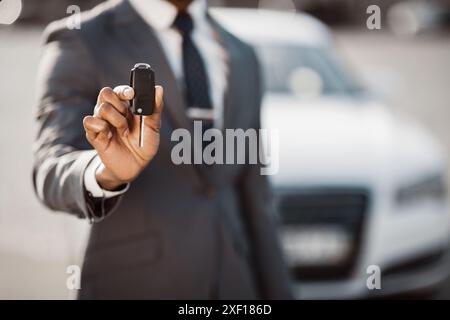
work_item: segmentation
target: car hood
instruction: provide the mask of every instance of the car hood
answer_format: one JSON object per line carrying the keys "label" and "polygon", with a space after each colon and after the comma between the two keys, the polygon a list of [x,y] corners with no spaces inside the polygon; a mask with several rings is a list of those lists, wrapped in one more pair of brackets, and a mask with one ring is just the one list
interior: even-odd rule
{"label": "car hood", "polygon": [[429,134],[411,120],[397,116],[384,105],[364,99],[333,97],[305,100],[289,96],[266,95],[263,102],[262,127],[278,131],[279,139],[279,171],[271,177],[274,184],[283,186],[316,185],[365,185],[370,181],[412,179],[419,174],[435,171],[442,165],[442,155],[439,147]]}

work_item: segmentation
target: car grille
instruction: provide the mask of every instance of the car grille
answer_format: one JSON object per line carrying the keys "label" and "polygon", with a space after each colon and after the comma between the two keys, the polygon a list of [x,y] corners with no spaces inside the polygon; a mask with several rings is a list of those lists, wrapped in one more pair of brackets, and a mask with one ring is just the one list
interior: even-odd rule
{"label": "car grille", "polygon": [[[353,190],[339,189],[328,190],[281,192],[277,198],[277,207],[281,222],[281,234],[283,239],[283,234],[287,229],[294,230],[299,233],[316,228],[336,228],[346,235],[347,242],[345,254],[337,261],[326,263],[303,263],[299,261],[290,264],[295,279],[308,281],[335,280],[348,277],[351,273],[357,260],[360,247],[363,225],[368,209],[369,197],[367,191],[362,189]],[[286,240],[283,241],[286,249]]]}

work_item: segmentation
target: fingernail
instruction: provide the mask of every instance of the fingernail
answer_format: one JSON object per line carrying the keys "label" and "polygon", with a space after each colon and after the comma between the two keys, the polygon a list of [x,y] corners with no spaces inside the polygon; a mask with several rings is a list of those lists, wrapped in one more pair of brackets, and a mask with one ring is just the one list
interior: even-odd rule
{"label": "fingernail", "polygon": [[111,131],[109,132],[107,137],[109,138],[107,139],[111,139],[113,135],[113,133]]}
{"label": "fingernail", "polygon": [[127,137],[129,133],[129,129],[126,129],[123,134],[124,134],[125,137]]}
{"label": "fingernail", "polygon": [[123,92],[124,96],[129,97],[133,96],[132,95],[132,89],[128,87],[124,89]]}

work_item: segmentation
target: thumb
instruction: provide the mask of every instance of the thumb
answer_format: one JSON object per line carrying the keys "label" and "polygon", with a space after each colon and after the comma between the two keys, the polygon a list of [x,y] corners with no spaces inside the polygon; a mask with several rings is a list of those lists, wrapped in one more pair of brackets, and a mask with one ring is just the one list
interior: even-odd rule
{"label": "thumb", "polygon": [[133,99],[135,93],[133,88],[127,85],[119,85],[121,86],[116,86],[113,90],[121,100],[129,100]]}

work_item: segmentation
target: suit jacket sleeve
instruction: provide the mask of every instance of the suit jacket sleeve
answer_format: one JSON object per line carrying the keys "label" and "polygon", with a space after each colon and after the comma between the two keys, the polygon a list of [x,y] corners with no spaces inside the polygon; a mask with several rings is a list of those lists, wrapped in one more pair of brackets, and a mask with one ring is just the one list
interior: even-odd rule
{"label": "suit jacket sleeve", "polygon": [[[275,220],[275,214],[273,208],[271,189],[267,177],[260,174],[261,164],[249,165],[240,183],[244,213],[250,239],[252,244],[253,260],[256,271],[257,280],[264,299],[291,299],[292,297],[290,278],[282,253],[276,231]],[[260,109],[262,93],[261,77],[256,57],[252,51],[252,60],[255,61],[255,73],[257,86],[258,90],[255,96],[257,100],[257,110],[253,127],[260,130]]]}
{"label": "suit jacket sleeve", "polygon": [[96,102],[96,97],[100,87],[96,68],[87,50],[83,44],[78,30],[70,30],[53,22],[44,33],[45,44],[39,68],[37,88],[38,103],[36,113],[37,131],[34,147],[33,186],[38,197],[49,209],[67,212],[94,221],[104,218],[116,205],[119,197],[109,199],[93,198],[85,191],[83,179],[85,169],[97,154],[89,145],[85,137],[82,121],[84,116],[91,114]]}

